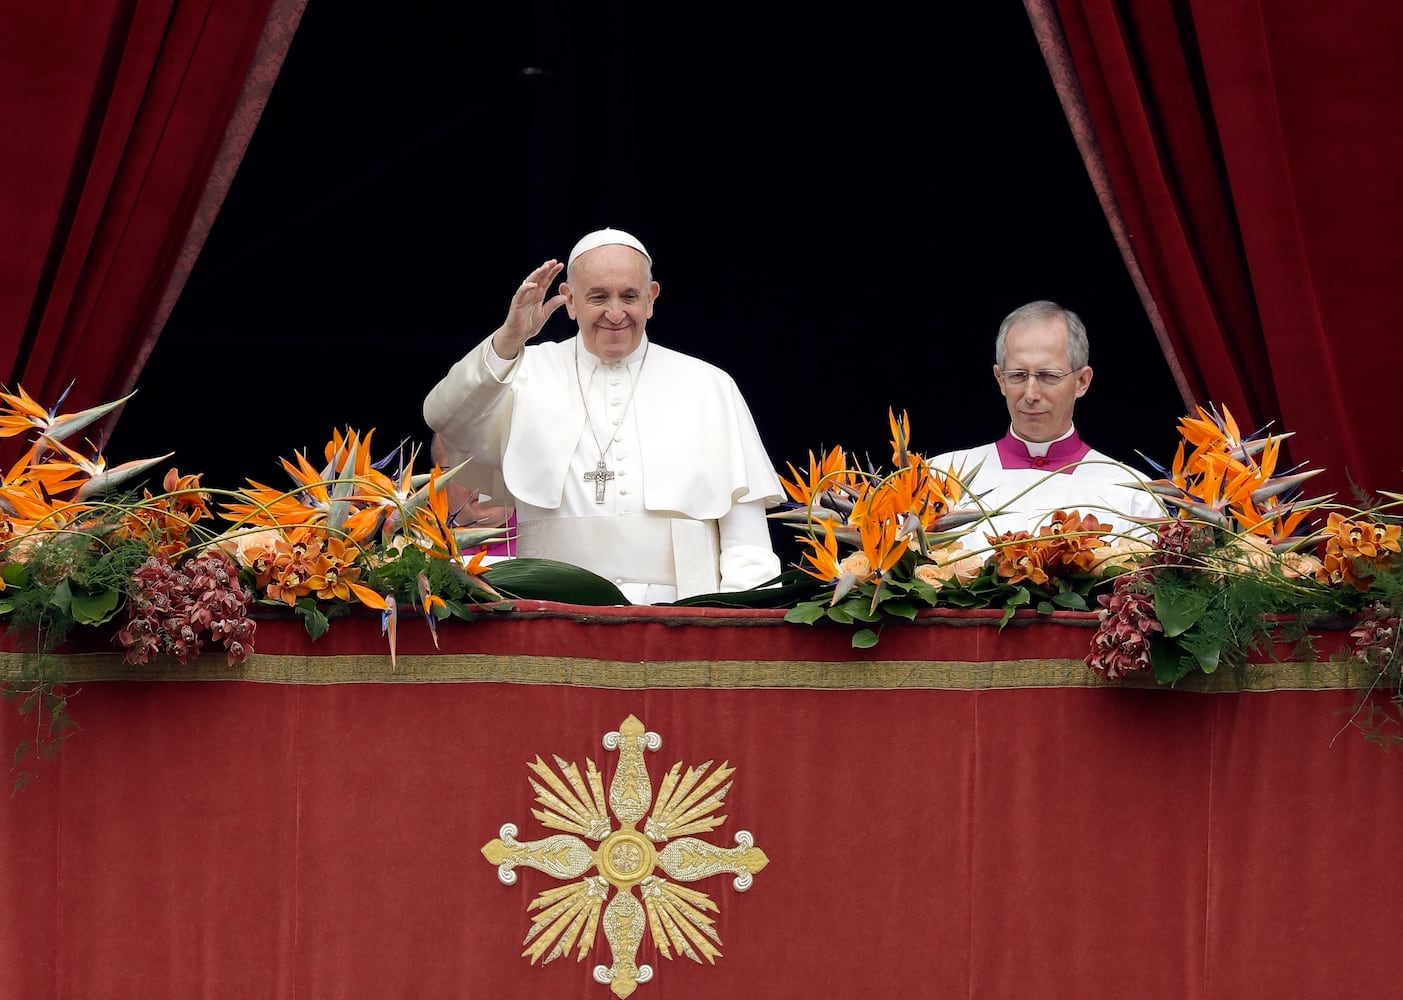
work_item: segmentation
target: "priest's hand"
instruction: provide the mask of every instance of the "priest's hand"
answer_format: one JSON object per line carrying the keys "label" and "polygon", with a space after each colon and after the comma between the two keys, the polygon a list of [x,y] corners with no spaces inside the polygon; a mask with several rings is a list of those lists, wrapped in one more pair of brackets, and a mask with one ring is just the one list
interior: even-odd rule
{"label": "priest's hand", "polygon": [[492,335],[492,348],[501,359],[508,360],[515,358],[527,341],[538,334],[548,319],[566,300],[562,293],[546,298],[552,283],[565,266],[553,259],[545,262],[531,273],[515,291],[505,322]]}

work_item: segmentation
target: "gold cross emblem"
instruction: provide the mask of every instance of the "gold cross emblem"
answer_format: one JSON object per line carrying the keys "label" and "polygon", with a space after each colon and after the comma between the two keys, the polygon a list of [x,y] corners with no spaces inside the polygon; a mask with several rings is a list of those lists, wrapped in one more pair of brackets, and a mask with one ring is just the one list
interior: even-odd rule
{"label": "gold cross emblem", "polygon": [[538,758],[528,766],[537,778],[528,779],[542,808],[531,812],[546,827],[566,832],[535,841],[518,841],[516,827],[508,822],[481,851],[506,885],[516,882],[516,867],[533,868],[560,879],[579,879],[538,893],[527,910],[538,910],[525,937],[523,956],[546,964],[577,946],[577,961],[583,960],[593,944],[601,922],[612,952],[612,964],[595,966],[593,976],[623,999],[654,975],[650,966],[637,964],[637,952],[647,927],[659,952],[671,961],[673,949],[698,963],[720,957],[720,939],[707,912],[719,909],[707,894],[669,881],[692,882],[723,872],[735,875],[734,889],[744,892],[769,861],[747,830],[735,833],[736,848],[723,848],[687,834],[710,832],[727,818],[719,815],[734,769],[725,762],[708,776],[712,761],[685,770],[676,762],[660,784],[655,807],[642,750],[658,750],[662,741],[631,714],[616,731],[604,735],[604,747],[619,752],[618,764],[606,799],[618,827],[609,820],[601,773],[588,758],[583,778],[577,764],[554,757],[558,774]]}

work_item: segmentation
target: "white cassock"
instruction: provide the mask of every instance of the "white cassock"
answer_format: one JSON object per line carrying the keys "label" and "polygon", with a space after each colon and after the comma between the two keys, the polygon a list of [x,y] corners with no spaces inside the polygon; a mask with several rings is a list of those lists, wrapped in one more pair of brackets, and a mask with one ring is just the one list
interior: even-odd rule
{"label": "white cassock", "polygon": [[456,481],[515,507],[519,556],[548,558],[579,565],[613,581],[633,604],[661,603],[696,594],[749,589],[772,579],[780,570],[764,511],[782,501],[782,489],[745,401],[731,377],[715,366],[648,341],[645,334],[637,350],[616,362],[601,361],[580,346],[577,339],[529,344],[516,358],[505,362],[492,350],[489,336],[454,366],[426,397],[422,413],[445,447],[447,467],[471,459]]}
{"label": "white cassock", "polygon": [[[943,473],[954,469],[970,494],[979,496],[978,505],[969,497],[958,506],[1006,509],[973,526],[974,531],[1000,536],[1006,532],[1026,531],[1034,536],[1056,510],[1077,511],[1110,526],[1107,534],[1145,537],[1150,533],[1137,519],[1164,518],[1165,510],[1150,492],[1123,484],[1146,480],[1144,475],[1081,443],[1074,429],[1057,442],[1033,444],[1012,436],[975,448],[943,454],[929,460],[929,466]],[[982,547],[983,538],[978,538],[966,543],[967,548]]]}

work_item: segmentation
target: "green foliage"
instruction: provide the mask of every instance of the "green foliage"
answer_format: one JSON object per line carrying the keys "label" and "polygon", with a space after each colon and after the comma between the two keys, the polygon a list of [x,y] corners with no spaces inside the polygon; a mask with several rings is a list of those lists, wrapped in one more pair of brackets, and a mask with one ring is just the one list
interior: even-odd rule
{"label": "green foliage", "polygon": [[612,582],[589,571],[567,563],[541,558],[516,558],[493,564],[485,576],[486,582],[504,597],[555,601],[590,606],[611,606],[629,603]]}

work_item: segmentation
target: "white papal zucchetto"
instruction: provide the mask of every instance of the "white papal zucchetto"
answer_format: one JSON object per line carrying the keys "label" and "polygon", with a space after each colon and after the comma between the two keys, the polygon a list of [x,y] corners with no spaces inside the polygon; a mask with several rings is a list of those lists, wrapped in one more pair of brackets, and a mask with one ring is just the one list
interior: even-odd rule
{"label": "white papal zucchetto", "polygon": [[636,237],[624,231],[610,228],[605,228],[590,233],[581,238],[571,251],[567,260],[567,269],[577,257],[584,253],[602,246],[611,245],[623,245],[633,248],[645,256],[651,265],[652,259],[643,245]]}

